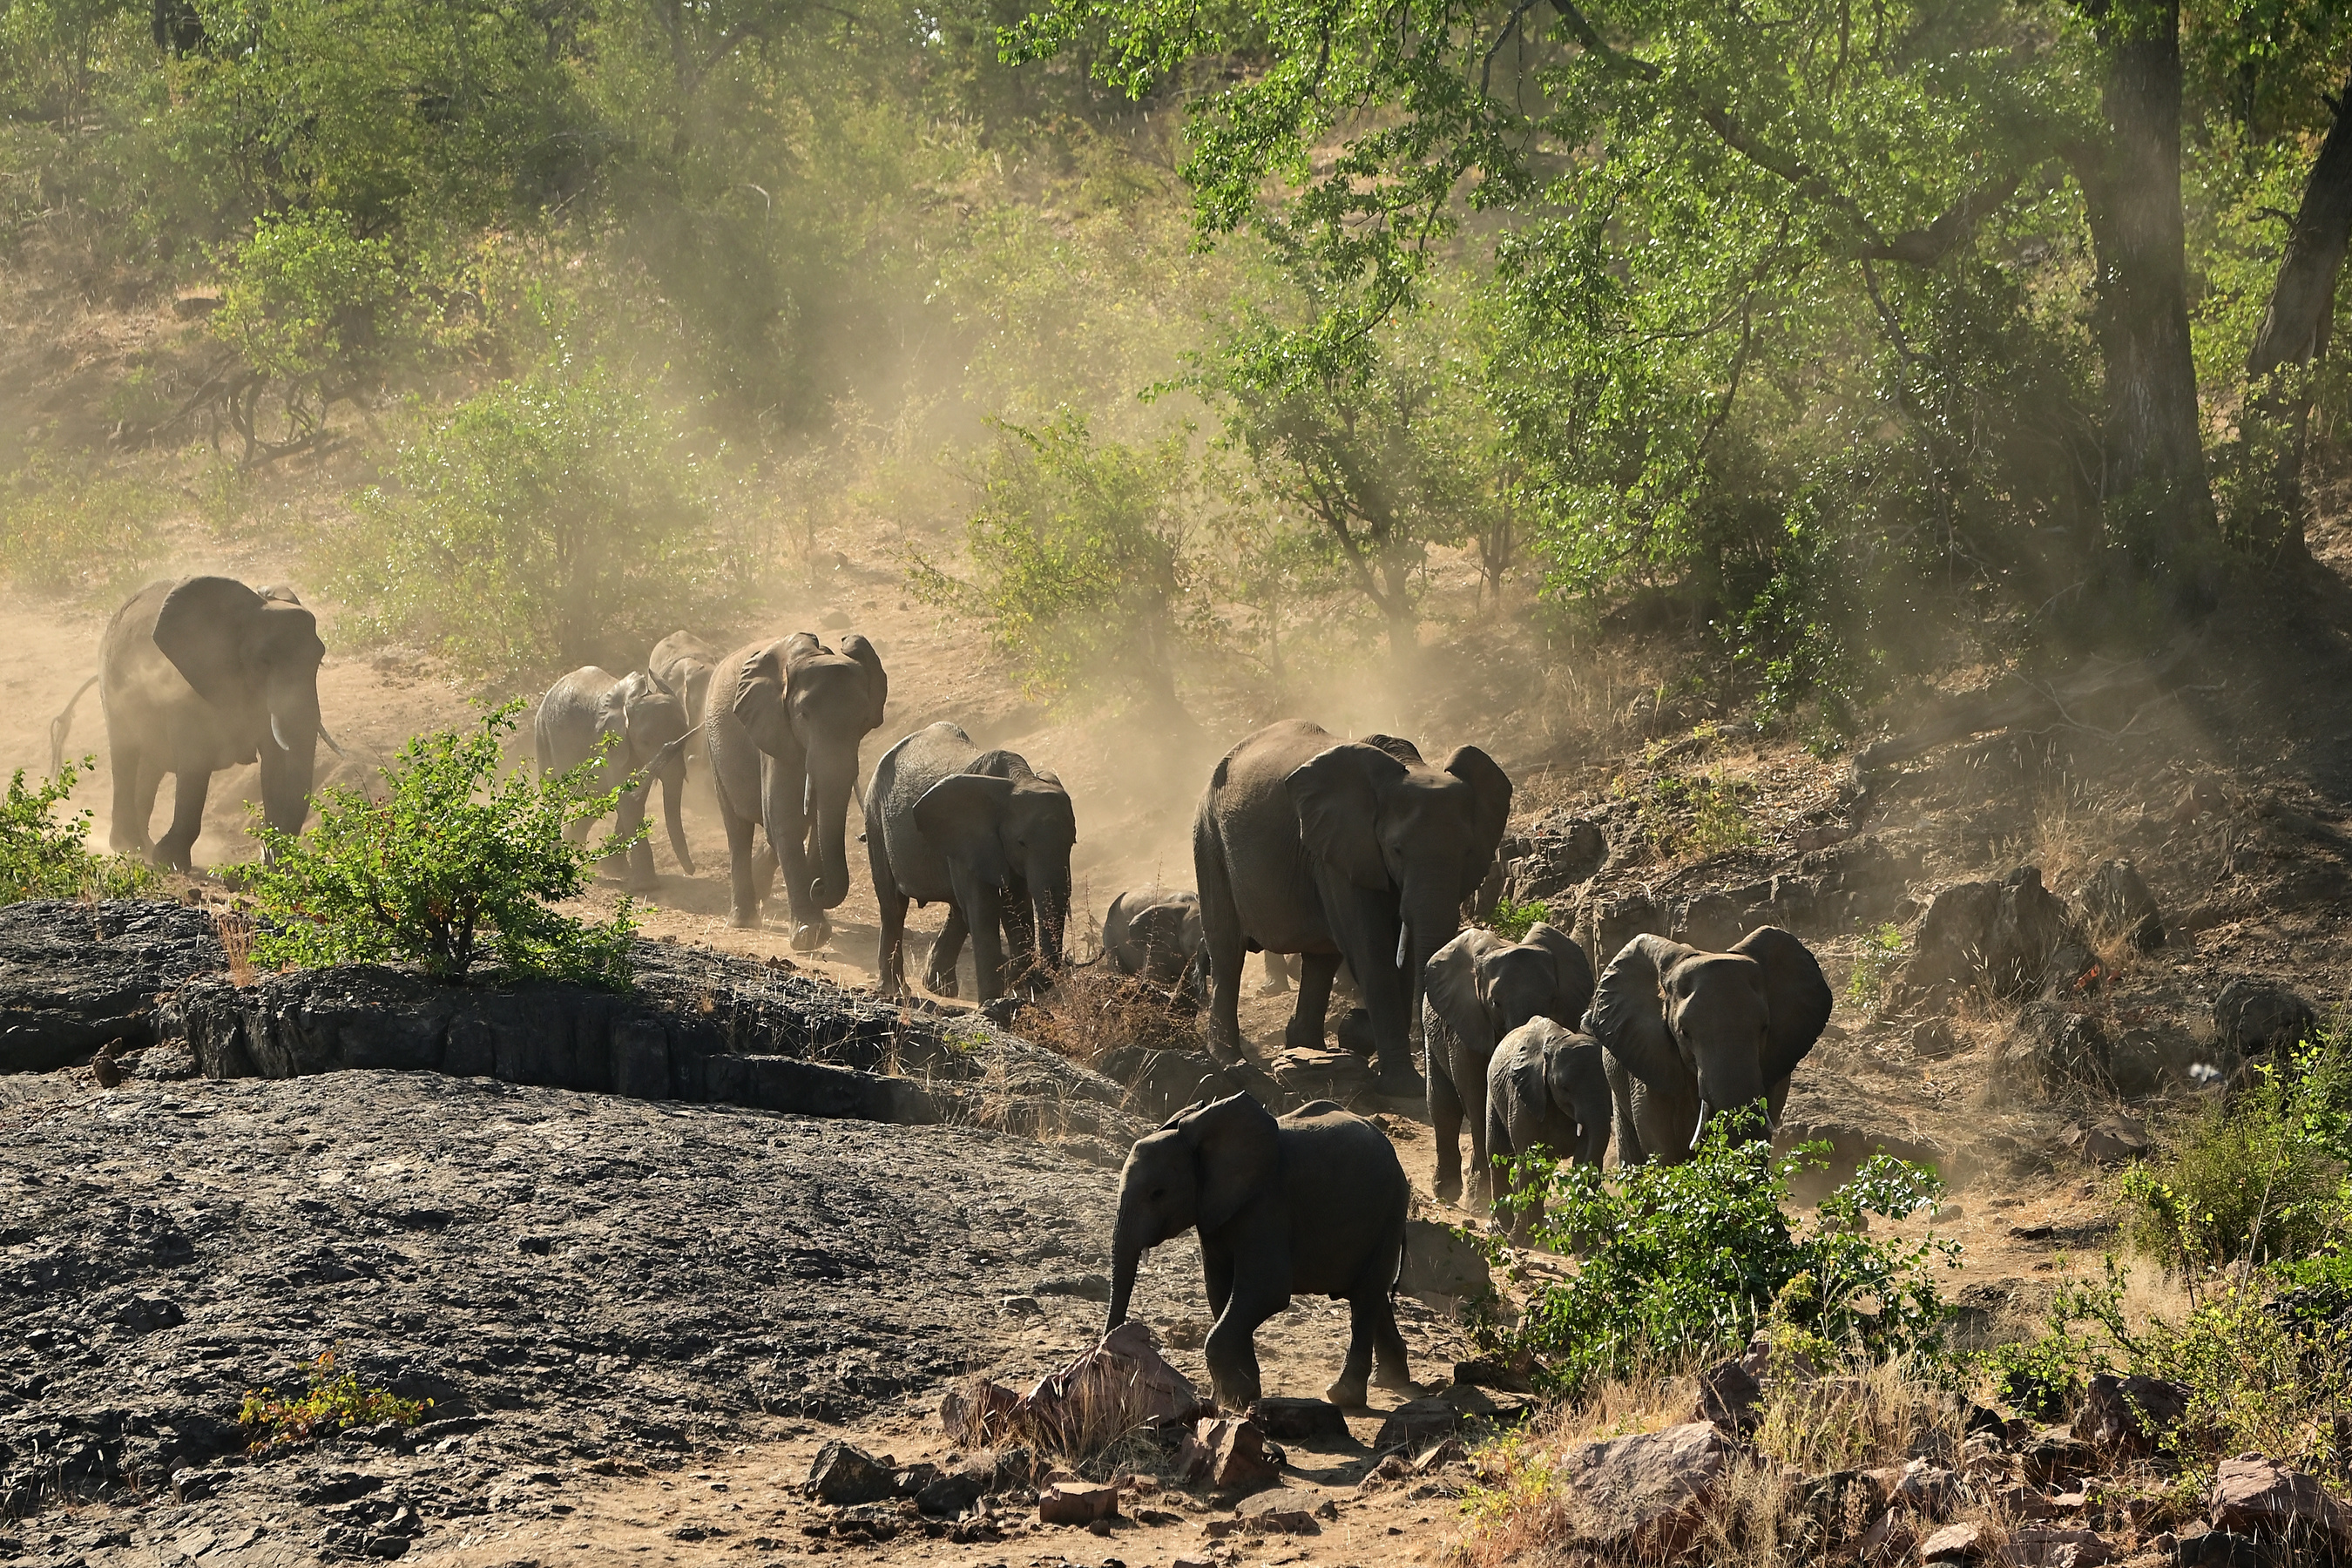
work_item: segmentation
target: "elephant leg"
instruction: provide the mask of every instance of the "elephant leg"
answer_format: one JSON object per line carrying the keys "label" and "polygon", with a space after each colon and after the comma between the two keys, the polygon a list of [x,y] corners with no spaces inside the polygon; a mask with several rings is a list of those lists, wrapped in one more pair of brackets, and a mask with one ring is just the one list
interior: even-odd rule
{"label": "elephant leg", "polygon": [[134,770],[133,825],[137,852],[152,857],[155,847],[152,827],[156,801],[164,772],[157,762],[150,758],[142,761]]}
{"label": "elephant leg", "polygon": [[1287,993],[1292,988],[1285,955],[1268,952],[1263,954],[1263,977],[1256,994],[1262,996],[1276,995]]}
{"label": "elephant leg", "polygon": [[878,986],[885,994],[904,995],[907,991],[904,971],[904,939],[908,898],[898,889],[877,825],[870,827],[866,837],[871,877],[878,907],[879,940],[877,956]]}
{"label": "elephant leg", "polygon": [[769,844],[774,852],[790,908],[793,925],[792,947],[797,951],[813,951],[823,946],[830,934],[829,918],[814,900],[807,847],[810,826],[805,814],[805,769],[771,758],[765,761],[762,771],[762,809]]}
{"label": "elephant leg", "polygon": [[1220,1249],[1202,1247],[1204,1285],[1213,1321],[1223,1317],[1231,1298],[1234,1276],[1232,1257]]}
{"label": "elephant leg", "polygon": [[1349,1297],[1350,1341],[1341,1376],[1325,1391],[1326,1400],[1344,1407],[1360,1407],[1366,1403],[1369,1383],[1417,1396],[1423,1391],[1410,1377],[1406,1348],[1395,1321],[1392,1301],[1386,1285],[1360,1289]]}
{"label": "elephant leg", "polygon": [[1299,954],[1299,983],[1293,1016],[1286,1028],[1286,1046],[1294,1049],[1319,1049],[1324,1042],[1329,994],[1339,961],[1339,954]]}
{"label": "elephant leg", "polygon": [[119,743],[110,745],[113,800],[110,833],[110,849],[116,854],[144,854],[151,846],[146,842],[152,799],[152,790],[147,795],[148,816],[141,815],[141,777],[144,764],[137,749]]}
{"label": "elephant leg", "polygon": [[[1492,1201],[1497,1178],[1492,1160],[1496,1151],[1489,1138],[1494,1123],[1488,1113],[1485,1090],[1486,1063],[1471,1064],[1475,1070],[1462,1075],[1471,1082],[1456,1089],[1471,1144],[1471,1176],[1469,1184],[1472,1204]],[[1507,1143],[1500,1152],[1508,1153]]]}
{"label": "elephant leg", "polygon": [[945,922],[932,947],[926,967],[924,985],[937,995],[953,998],[959,994],[957,966],[966,934],[966,923],[961,908],[950,902]]}
{"label": "elephant leg", "polygon": [[740,929],[756,929],[761,924],[760,908],[764,894],[756,886],[752,870],[755,825],[722,805],[721,815],[729,843],[730,864],[730,925]]}
{"label": "elephant leg", "polygon": [[1459,1140],[1464,1110],[1452,1080],[1439,1058],[1439,1052],[1432,1051],[1427,1058],[1426,1089],[1435,1143],[1434,1194],[1440,1202],[1454,1204],[1461,1198],[1464,1185],[1460,1162]]}
{"label": "elephant leg", "polygon": [[[641,841],[626,852],[619,874],[630,891],[649,891],[657,885],[652,847],[649,841]],[[624,837],[637,833],[644,827],[650,800],[650,784],[624,795],[616,823],[617,832]]]}
{"label": "elephant leg", "polygon": [[1261,1373],[1254,1344],[1255,1330],[1287,1306],[1287,1296],[1243,1274],[1237,1274],[1234,1289],[1202,1347],[1218,1405],[1238,1412],[1257,1400],[1262,1393]]}
{"label": "elephant leg", "polygon": [[1196,821],[1194,837],[1194,859],[1206,973],[1210,990],[1206,1046],[1213,1059],[1228,1064],[1242,1060],[1238,1010],[1239,987],[1245,957],[1244,938],[1221,849],[1209,827]]}
{"label": "elephant leg", "polygon": [[187,768],[175,773],[175,794],[173,823],[164,838],[157,844],[154,858],[161,864],[184,872],[191,869],[193,846],[201,832],[203,815],[209,785],[209,771]]}
{"label": "elephant leg", "polygon": [[1006,988],[1042,989],[1043,973],[1039,963],[1034,913],[1024,890],[1017,887],[1008,889],[1003,902],[1002,918],[1005,953],[1004,977]]}
{"label": "elephant leg", "polygon": [[1644,1163],[1646,1157],[1637,1126],[1630,1075],[1612,1059],[1607,1066],[1606,1072],[1613,1098],[1618,1138],[1618,1164],[1622,1169]]}

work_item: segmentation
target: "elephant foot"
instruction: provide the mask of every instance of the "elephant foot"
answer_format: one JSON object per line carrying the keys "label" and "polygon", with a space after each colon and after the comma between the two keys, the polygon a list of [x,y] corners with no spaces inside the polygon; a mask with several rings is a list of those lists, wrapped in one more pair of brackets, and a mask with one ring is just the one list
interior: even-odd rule
{"label": "elephant foot", "polygon": [[1255,990],[1253,994],[1260,997],[1267,997],[1289,994],[1290,987],[1286,982],[1269,982],[1261,983]]}
{"label": "elephant foot", "polygon": [[748,910],[739,907],[730,910],[729,921],[730,926],[736,929],[753,930],[760,929],[762,923],[759,911],[755,909]]}
{"label": "elephant foot", "polygon": [[959,982],[952,973],[943,975],[927,973],[924,979],[924,986],[936,995],[948,998],[956,998],[959,994]]}
{"label": "elephant foot", "polygon": [[1433,1184],[1433,1194],[1439,1202],[1450,1205],[1457,1205],[1463,1194],[1463,1184],[1458,1178],[1449,1179],[1441,1177]]}
{"label": "elephant foot", "polygon": [[1327,1388],[1323,1395],[1327,1402],[1345,1409],[1363,1408],[1368,1403],[1368,1380],[1361,1376],[1351,1378],[1344,1374]]}
{"label": "elephant foot", "polygon": [[825,945],[831,935],[830,921],[822,916],[814,921],[795,926],[791,943],[793,950],[803,952],[814,951]]}
{"label": "elephant foot", "polygon": [[1428,1386],[1414,1381],[1403,1369],[1381,1369],[1375,1373],[1372,1381],[1374,1384],[1385,1390],[1402,1394],[1409,1400],[1424,1397],[1429,1392]]}

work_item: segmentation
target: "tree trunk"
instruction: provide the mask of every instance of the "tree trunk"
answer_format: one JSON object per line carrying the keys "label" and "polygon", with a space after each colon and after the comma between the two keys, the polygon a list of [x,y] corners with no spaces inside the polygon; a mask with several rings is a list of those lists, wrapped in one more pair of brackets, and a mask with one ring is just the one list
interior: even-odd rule
{"label": "tree trunk", "polygon": [[2098,323],[2105,381],[2102,496],[2108,541],[2119,550],[2134,579],[2155,584],[2178,608],[2200,615],[2214,602],[2211,552],[2217,534],[2202,447],[2186,296],[2185,226],[2179,180],[2182,78],[2178,0],[2145,0],[2100,8],[2108,69],[2102,100],[2109,133],[2103,145],[2080,151],[2075,172],[2084,190],[2098,273]]}
{"label": "tree trunk", "polygon": [[[2250,384],[2289,367],[2308,367],[2324,359],[2332,326],[2332,308],[2337,280],[2352,234],[2352,79],[2348,78],[2332,125],[2309,176],[2288,240],[2270,301],[2247,357]],[[2272,471],[2253,521],[2284,560],[2307,561],[2305,499],[2300,482],[2308,429],[2310,394],[2307,378],[2289,376],[2270,386],[2254,388],[2254,401],[2245,412],[2243,444],[2249,461],[2261,462],[2267,447]]]}

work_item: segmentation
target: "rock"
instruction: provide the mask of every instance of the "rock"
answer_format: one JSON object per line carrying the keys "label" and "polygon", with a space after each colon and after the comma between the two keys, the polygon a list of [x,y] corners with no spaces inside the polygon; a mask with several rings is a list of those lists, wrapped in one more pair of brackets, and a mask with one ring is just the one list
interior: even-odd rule
{"label": "rock", "polygon": [[1272,1078],[1282,1089],[1304,1099],[1331,1099],[1344,1105],[1361,1103],[1376,1091],[1375,1076],[1368,1056],[1348,1049],[1293,1048],[1281,1052],[1269,1067]]}
{"label": "rock", "polygon": [[1562,1456],[1556,1474],[1576,1544],[1599,1552],[1655,1560],[1676,1557],[1695,1541],[1701,1517],[1719,1494],[1735,1450],[1722,1431],[1710,1422],[1693,1422],[1653,1433],[1571,1445]]}
{"label": "rock", "polygon": [[1528,1375],[1502,1363],[1486,1359],[1473,1359],[1455,1363],[1452,1373],[1453,1383],[1480,1386],[1508,1393],[1526,1394],[1534,1393],[1534,1383]]}
{"label": "rock", "polygon": [[1039,1493],[1038,1516],[1041,1522],[1051,1524],[1087,1525],[1117,1516],[1118,1491],[1115,1485],[1075,1480],[1063,1480],[1051,1483]]}
{"label": "rock", "polygon": [[1490,1270],[1482,1248],[1454,1226],[1431,1220],[1412,1219],[1406,1221],[1403,1258],[1398,1284],[1399,1292],[1423,1300],[1457,1298],[1480,1292],[1491,1285]]}
{"label": "rock", "polygon": [[1939,1060],[1957,1053],[1965,1044],[1948,1019],[1938,1016],[1925,1019],[1913,1026],[1907,1037],[1912,1055],[1922,1060]]}
{"label": "rock", "polygon": [[1147,1324],[1132,1319],[1108,1332],[1093,1347],[1060,1371],[1039,1381],[1005,1416],[1004,1425],[1054,1450],[1091,1451],[1113,1436],[1147,1426],[1172,1426],[1192,1420],[1203,1404],[1188,1378],[1160,1357]]}
{"label": "rock", "polygon": [[1724,952],[1744,936],[1748,928],[1743,903],[1725,893],[1714,892],[1696,897],[1675,912],[1673,939],[1705,952]]}
{"label": "rock", "polygon": [[2126,1099],[2142,1099],[2176,1088],[2186,1088],[2196,1083],[2196,1065],[2221,1057],[2227,1062],[2226,1072],[2235,1072],[2235,1053],[2215,1045],[2203,1045],[2178,1026],[2145,1023],[2127,1026],[2113,1041],[2109,1055],[2109,1074],[2116,1090]]}
{"label": "rock", "polygon": [[1807,1384],[1822,1377],[1824,1370],[1808,1351],[1793,1347],[1776,1352],[1769,1330],[1759,1329],[1754,1333],[1738,1363],[1749,1376],[1760,1383],[1780,1381]]}
{"label": "rock", "polygon": [[2104,1165],[2119,1163],[2146,1157],[2150,1146],[2144,1126],[2134,1119],[2116,1115],[2087,1126],[2076,1125],[2061,1135],[2060,1142],[2090,1163]]}
{"label": "rock", "polygon": [[2289,988],[2238,976],[2225,983],[2215,1000],[2213,1012],[2215,1040],[2245,1057],[2291,1047],[2316,1037],[2319,1024],[2314,1005]]}
{"label": "rock", "polygon": [[1908,1514],[1899,1509],[1889,1509],[1883,1512],[1864,1532],[1856,1543],[1857,1553],[1861,1561],[1874,1568],[1892,1568],[1895,1564],[1907,1562],[1916,1531]]}
{"label": "rock", "polygon": [[1920,1561],[1927,1564],[1964,1564],[1983,1562],[1989,1554],[1990,1533],[1981,1522],[1962,1522],[1943,1527],[1928,1536],[1920,1545]]}
{"label": "rock", "polygon": [[1107,1275],[1097,1272],[1077,1275],[1040,1278],[1031,1289],[1034,1296],[1066,1296],[1097,1302],[1108,1302],[1110,1295],[1110,1282]]}
{"label": "rock", "polygon": [[1000,1310],[1011,1317],[1034,1317],[1044,1315],[1045,1308],[1034,1295],[1023,1294],[1002,1298],[998,1303]]}
{"label": "rock", "polygon": [[110,1042],[99,1049],[92,1058],[90,1066],[92,1079],[101,1088],[110,1089],[119,1087],[124,1079],[124,1074],[115,1057],[115,1043]]}
{"label": "rock", "polygon": [[1013,1392],[992,1381],[982,1380],[971,1385],[952,1389],[942,1397],[939,1417],[943,1430],[953,1442],[967,1447],[985,1447],[994,1443],[997,1435],[1007,1429],[1007,1419],[1019,1402]]}
{"label": "rock", "polygon": [[1864,1472],[1867,1479],[1878,1489],[1879,1496],[1887,1506],[1923,1515],[1938,1516],[1948,1512],[1962,1493],[1960,1479],[1954,1471],[1916,1458],[1901,1467],[1890,1467]]}
{"label": "rock", "polygon": [[1760,1383],[1739,1360],[1723,1362],[1699,1373],[1695,1419],[1710,1422],[1736,1436],[1750,1432],[1760,1418],[1763,1392]]}
{"label": "rock", "polygon": [[1205,1051],[1164,1049],[1138,1045],[1115,1047],[1097,1058],[1095,1067],[1106,1076],[1129,1087],[1129,1108],[1158,1121],[1198,1101],[1225,1098],[1243,1088]]}
{"label": "rock", "polygon": [[1586,881],[1601,870],[1608,857],[1608,844],[1601,826],[1589,820],[1553,816],[1539,820],[1529,831],[1507,867],[1507,885],[1514,901],[1548,900]]}
{"label": "rock", "polygon": [[1324,1439],[1346,1440],[1349,1435],[1344,1412],[1339,1406],[1319,1399],[1279,1396],[1260,1399],[1249,1406],[1245,1417],[1257,1426],[1268,1437],[1284,1442]]}
{"label": "rock", "polygon": [[1468,1449],[1459,1437],[1448,1437],[1421,1453],[1412,1461],[1411,1469],[1415,1476],[1430,1476],[1450,1465],[1467,1461]]}
{"label": "rock", "polygon": [[896,1476],[864,1451],[835,1439],[826,1443],[819,1449],[803,1489],[834,1507],[847,1507],[886,1500],[897,1496]]}
{"label": "rock", "polygon": [[1455,1405],[1437,1396],[1412,1400],[1388,1413],[1372,1444],[1375,1450],[1400,1449],[1415,1452],[1460,1430],[1465,1415]]}
{"label": "rock", "polygon": [[1263,1430],[1245,1418],[1216,1417],[1198,1420],[1181,1452],[1178,1468],[1188,1484],[1220,1489],[1255,1489],[1272,1483],[1279,1474],[1280,1461],[1276,1454],[1269,1451]]}
{"label": "rock", "polygon": [[2254,1454],[2244,1454],[2220,1463],[2208,1494],[2209,1516],[2217,1530],[2286,1543],[2317,1543],[2332,1549],[2352,1543],[2352,1512],[2327,1494],[2315,1478]]}
{"label": "rock", "polygon": [[2035,1485],[2046,1486],[2070,1478],[2093,1473],[2097,1468],[2097,1455],[2091,1446],[2063,1426],[2045,1428],[2023,1444],[2021,1454],[2025,1479]]}
{"label": "rock", "polygon": [[1392,1451],[1382,1455],[1358,1484],[1359,1492],[1369,1493],[1412,1478],[1417,1473],[1410,1459],[1402,1452]]}
{"label": "rock", "polygon": [[1337,1511],[1320,1494],[1293,1488],[1275,1488],[1243,1500],[1235,1512],[1254,1532],[1308,1534],[1320,1533],[1315,1515],[1320,1508]]}
{"label": "rock", "polygon": [[2024,867],[1996,882],[1963,882],[1946,889],[1932,902],[1914,941],[1914,955],[1904,982],[1907,993],[1982,984],[2002,997],[2016,998],[2049,993],[2067,994],[2095,965],[2088,942],[2063,902],[2043,887],[2037,868]]}
{"label": "rock", "polygon": [[1667,935],[1672,922],[1670,913],[1647,894],[1636,891],[1587,900],[1579,914],[1575,937],[1585,949],[1598,973],[1635,934]]}
{"label": "rock", "polygon": [[161,1297],[138,1297],[117,1309],[114,1319],[117,1325],[131,1335],[142,1335],[182,1325],[186,1320],[184,1311],[173,1301]]}
{"label": "rock", "polygon": [[2166,932],[2157,900],[2129,858],[2104,860],[2072,899],[2084,928],[2095,941],[2124,940],[2139,952],[2150,952],[2165,944]]}
{"label": "rock", "polygon": [[2110,1076],[2110,1041],[2098,1019],[2055,1002],[2033,1001],[2022,1007],[2004,1054],[2011,1059],[2025,1063],[2046,1089],[2057,1089],[2074,1085],[2105,1086]]}
{"label": "rock", "polygon": [[2084,1402],[2073,1423],[2073,1434],[2104,1453],[2143,1458],[2155,1453],[2163,1436],[2179,1426],[2188,1411],[2191,1392],[2181,1384],[2138,1375],[2122,1377],[2101,1373],[2090,1380]]}
{"label": "rock", "polygon": [[211,911],[163,900],[79,901],[34,900],[0,907],[0,1074],[52,1072],[112,1042],[119,1056],[141,1050],[172,1036],[173,1029],[160,1026],[157,999],[200,976],[224,973],[226,963]]}
{"label": "rock", "polygon": [[971,1461],[938,1474],[913,1495],[919,1510],[925,1514],[953,1518],[973,1505],[980,1498],[995,1489],[998,1471],[994,1461]]}
{"label": "rock", "polygon": [[2177,1542],[2172,1559],[2175,1568],[2291,1568],[2285,1554],[2274,1552],[2254,1538],[2222,1531],[2212,1531],[2195,1535],[2182,1535]]}
{"label": "rock", "polygon": [[2105,1539],[2089,1529],[2029,1525],[2020,1525],[2010,1530],[2004,1548],[2009,1561],[2018,1568],[2095,1568],[2114,1561],[2115,1550]]}

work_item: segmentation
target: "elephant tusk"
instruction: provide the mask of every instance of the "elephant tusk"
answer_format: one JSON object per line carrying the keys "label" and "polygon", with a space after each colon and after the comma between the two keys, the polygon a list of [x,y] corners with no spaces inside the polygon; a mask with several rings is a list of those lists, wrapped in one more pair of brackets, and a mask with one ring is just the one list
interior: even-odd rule
{"label": "elephant tusk", "polygon": [[1689,1147],[1695,1151],[1704,1136],[1711,1112],[1707,1103],[1703,1100],[1699,1102],[1697,1121]]}
{"label": "elephant tusk", "polygon": [[1401,923],[1393,963],[1394,967],[1402,970],[1405,964],[1410,925]]}
{"label": "elephant tusk", "polygon": [[290,753],[292,749],[283,733],[278,716],[273,712],[270,716],[270,728],[273,738],[281,750]]}
{"label": "elephant tusk", "polygon": [[339,758],[347,758],[347,754],[321,722],[318,727],[319,735]]}

